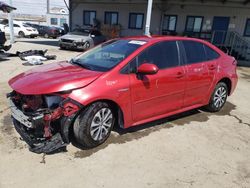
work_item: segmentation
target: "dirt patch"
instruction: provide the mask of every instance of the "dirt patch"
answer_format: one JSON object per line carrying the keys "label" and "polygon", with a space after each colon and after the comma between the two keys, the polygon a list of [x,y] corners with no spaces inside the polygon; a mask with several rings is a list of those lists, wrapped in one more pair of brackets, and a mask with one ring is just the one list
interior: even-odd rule
{"label": "dirt patch", "polygon": [[107,141],[103,144],[95,148],[86,150],[87,149],[80,146],[80,145],[73,141],[73,145],[83,150],[79,151],[78,151],[74,153],[74,157],[77,158],[83,158],[88,157],[97,152],[105,148],[110,144],[121,144],[142,138],[149,135],[154,132],[159,131],[162,129],[171,128],[175,126],[182,126],[186,124],[190,124],[192,122],[204,122],[208,121],[210,116],[215,115],[223,116],[226,115],[230,115],[231,111],[237,108],[236,107],[235,105],[229,102],[227,102],[221,111],[217,113],[213,113],[205,112],[199,109],[196,109],[192,110],[179,114],[142,125],[140,126],[133,127],[126,130],[120,129],[116,129],[113,131],[119,134],[112,133]]}
{"label": "dirt patch", "polygon": [[12,120],[10,115],[6,115],[8,116],[4,116],[3,122],[3,126],[0,126],[0,129],[2,133],[8,135],[12,135],[14,132],[14,128],[12,124]]}
{"label": "dirt patch", "polygon": [[250,74],[242,73],[241,72],[241,77],[245,80],[249,82],[250,82]]}
{"label": "dirt patch", "polygon": [[11,150],[11,148],[14,149],[23,149],[24,147],[20,141],[19,137],[16,137],[15,132],[14,126],[12,124],[12,120],[10,115],[6,115],[8,116],[4,116],[4,118],[2,122],[3,124],[4,125],[0,126],[0,131],[3,135],[5,143],[6,141],[10,147]]}
{"label": "dirt patch", "polygon": [[[83,158],[88,157],[97,152],[105,148],[110,144],[123,144],[127,142],[129,142],[133,140],[137,140],[146,136],[147,136],[153,132],[160,131],[160,130],[166,128],[170,128],[174,126],[168,123],[164,123],[166,124],[160,125],[143,125],[143,129],[142,127],[139,127],[143,130],[137,130],[138,128],[133,128],[126,130],[117,130],[113,133],[110,136],[107,141],[103,144],[97,147],[92,149],[86,150],[74,142],[73,145],[83,150],[75,152],[74,155],[75,158]],[[147,128],[145,128],[145,126],[149,127]]]}

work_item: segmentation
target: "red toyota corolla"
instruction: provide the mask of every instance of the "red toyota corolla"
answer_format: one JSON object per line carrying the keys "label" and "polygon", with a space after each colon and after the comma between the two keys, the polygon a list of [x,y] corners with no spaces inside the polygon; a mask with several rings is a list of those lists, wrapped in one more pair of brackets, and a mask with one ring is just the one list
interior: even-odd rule
{"label": "red toyota corolla", "polygon": [[96,47],[69,61],[54,63],[36,68],[21,74],[11,79],[9,83],[13,90],[8,96],[10,100],[13,120],[15,128],[29,145],[31,151],[38,153],[51,153],[67,145],[73,137],[80,144],[86,148],[93,148],[105,142],[114,126],[118,126],[124,129],[192,109],[204,106],[210,111],[215,112],[220,110],[226,102],[227,96],[232,94],[237,84],[236,60],[209,43],[201,40],[181,37],[135,37],[129,38],[112,40]]}

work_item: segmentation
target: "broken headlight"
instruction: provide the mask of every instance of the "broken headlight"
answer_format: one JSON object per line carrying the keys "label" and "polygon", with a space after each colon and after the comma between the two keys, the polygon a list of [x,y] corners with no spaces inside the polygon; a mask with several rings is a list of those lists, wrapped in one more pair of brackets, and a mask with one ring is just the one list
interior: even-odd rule
{"label": "broken headlight", "polygon": [[47,107],[51,109],[55,109],[59,107],[60,103],[65,99],[60,96],[52,95],[47,95],[43,98],[45,98],[45,100]]}

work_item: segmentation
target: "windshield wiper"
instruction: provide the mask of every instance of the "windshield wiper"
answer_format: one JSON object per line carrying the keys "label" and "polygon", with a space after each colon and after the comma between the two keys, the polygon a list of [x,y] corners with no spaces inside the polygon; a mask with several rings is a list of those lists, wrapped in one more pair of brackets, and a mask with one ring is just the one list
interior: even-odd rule
{"label": "windshield wiper", "polygon": [[84,64],[80,63],[79,60],[71,59],[69,62],[69,63],[77,65],[82,67],[83,68],[87,69],[92,70],[91,66]]}

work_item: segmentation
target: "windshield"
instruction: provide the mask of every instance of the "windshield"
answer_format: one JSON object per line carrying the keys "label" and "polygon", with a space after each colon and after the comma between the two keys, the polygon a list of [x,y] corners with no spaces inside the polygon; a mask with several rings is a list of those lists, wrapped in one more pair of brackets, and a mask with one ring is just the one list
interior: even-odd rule
{"label": "windshield", "polygon": [[30,27],[30,26],[24,23],[23,24],[22,23],[23,27]]}
{"label": "windshield", "polygon": [[129,40],[121,39],[123,40],[116,40],[110,41],[94,48],[93,49],[88,51],[74,59],[72,59],[72,63],[74,63],[91,70],[105,72],[112,69],[114,67],[127,57],[133,52],[146,43],[145,41]]}
{"label": "windshield", "polygon": [[90,32],[88,30],[80,29],[75,29],[71,32],[69,33],[72,34],[77,35],[88,36]]}

